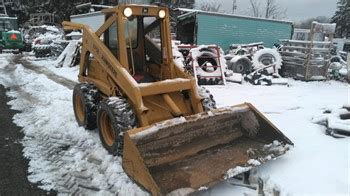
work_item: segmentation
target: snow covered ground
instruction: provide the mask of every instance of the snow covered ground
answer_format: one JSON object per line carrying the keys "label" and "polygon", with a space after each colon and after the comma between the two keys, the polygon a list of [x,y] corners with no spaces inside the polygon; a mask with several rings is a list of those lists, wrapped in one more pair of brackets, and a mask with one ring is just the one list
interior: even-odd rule
{"label": "snow covered ground", "polygon": [[[54,189],[61,193],[76,193],[110,195],[114,195],[118,193],[122,195],[130,195],[130,193],[137,195],[146,195],[146,193],[130,180],[124,172],[121,166],[121,159],[107,154],[100,143],[97,133],[87,131],[76,124],[74,114],[72,111],[72,90],[50,80],[44,75],[39,75],[32,71],[24,68],[22,65],[12,63],[13,58],[19,58],[12,55],[0,55],[0,83],[6,87],[12,89],[6,94],[14,99],[9,102],[12,109],[22,111],[14,116],[14,122],[19,126],[23,127],[25,136],[22,142],[24,147],[24,156],[30,160],[29,165],[29,172],[31,173],[28,177],[29,181],[33,183],[41,183],[40,188],[47,190]],[[52,66],[52,62],[47,62],[47,66]]]}
{"label": "snow covered ground", "polygon": [[[270,187],[277,186],[283,195],[350,195],[350,138],[341,139],[337,139],[324,135],[325,128],[319,125],[313,124],[311,121],[313,117],[323,113],[325,109],[335,110],[350,102],[350,84],[332,81],[324,82],[302,82],[289,79],[289,86],[253,86],[249,84],[242,85],[234,84],[230,84],[224,87],[209,87],[215,98],[219,106],[234,105],[243,102],[250,102],[265,114],[281,130],[294,142],[295,147],[285,155],[274,161],[268,163],[262,166],[256,171],[258,176],[262,177]],[[219,192],[211,191],[215,194],[222,194],[222,188]],[[226,195],[230,195],[229,188]]]}
{"label": "snow covered ground", "polygon": [[[11,89],[7,95],[14,98],[9,103],[12,108],[23,112],[15,115],[14,122],[18,125],[23,127],[25,137],[22,142],[24,146],[24,156],[30,159],[29,169],[31,173],[28,177],[31,182],[35,183],[40,182],[43,189],[54,189],[62,193],[85,193],[106,195],[110,194],[131,195],[148,195],[127,177],[121,166],[121,159],[108,155],[100,143],[97,133],[88,131],[77,126],[72,107],[72,90],[65,87],[49,79],[45,75],[36,73],[25,68],[21,65],[13,63],[14,55],[2,54],[0,58],[0,84]],[[285,155],[258,168],[253,173],[252,180],[260,177],[265,181],[265,190],[279,189],[283,195],[350,195],[350,138],[337,139],[324,135],[325,128],[310,121],[313,117],[321,114],[326,109],[339,109],[345,104],[350,104],[350,88],[349,84],[332,81],[322,82],[304,82],[288,79],[290,86],[255,86],[248,84],[239,85],[230,83],[226,86],[208,87],[214,95],[219,107],[233,105],[245,102],[251,102],[260,110],[286,135],[294,142],[295,146]],[[227,181],[201,193],[203,195],[257,195],[257,192],[247,188],[233,186]],[[53,61],[35,61],[30,58],[26,58],[39,66],[45,66],[57,74],[76,81],[79,68],[55,68]]]}

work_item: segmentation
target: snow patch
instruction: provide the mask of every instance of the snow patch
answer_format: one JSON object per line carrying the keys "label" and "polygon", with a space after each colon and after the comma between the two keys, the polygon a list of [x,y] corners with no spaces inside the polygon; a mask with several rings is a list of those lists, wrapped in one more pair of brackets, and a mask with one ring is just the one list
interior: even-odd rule
{"label": "snow patch", "polygon": [[18,34],[22,33],[19,31],[13,30],[9,30],[11,31],[8,31],[8,33],[13,33]]}
{"label": "snow patch", "polygon": [[223,178],[226,180],[233,177],[238,175],[239,174],[246,172],[252,169],[252,167],[248,166],[250,167],[246,167],[238,166],[237,167],[229,169],[226,173],[225,177]]}
{"label": "snow patch", "polygon": [[344,104],[344,108],[338,109],[327,109],[322,115],[314,116],[311,120],[313,123],[325,126],[327,127],[327,133],[329,134],[333,134],[328,132],[332,131],[336,131],[334,132],[340,131],[350,134],[350,119],[343,119],[345,120],[340,119],[340,116],[344,114],[350,114],[350,113],[346,108],[347,104]]}
{"label": "snow patch", "polygon": [[172,119],[163,121],[159,123],[157,123],[153,125],[149,128],[144,129],[144,130],[133,135],[132,138],[136,141],[148,136],[155,134],[161,130],[161,129],[168,128],[166,127],[177,125],[186,122],[186,119],[183,117],[179,117]]}
{"label": "snow patch", "polygon": [[194,192],[195,190],[191,188],[183,188],[175,190],[168,194],[166,195],[169,196],[180,196],[189,195],[189,194]]}
{"label": "snow patch", "polygon": [[4,69],[9,63],[3,55],[0,55],[0,69]]}
{"label": "snow patch", "polygon": [[253,159],[250,159],[247,163],[254,166],[258,166],[262,164],[257,160]]}

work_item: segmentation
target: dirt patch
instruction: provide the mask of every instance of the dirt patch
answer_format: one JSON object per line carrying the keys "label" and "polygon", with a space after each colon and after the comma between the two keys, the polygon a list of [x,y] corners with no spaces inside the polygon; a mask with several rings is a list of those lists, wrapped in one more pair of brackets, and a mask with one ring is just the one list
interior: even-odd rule
{"label": "dirt patch", "polygon": [[4,87],[0,85],[0,164],[0,195],[56,195],[56,192],[49,192],[41,190],[37,186],[30,183],[27,178],[28,174],[28,163],[29,161],[22,156],[23,147],[21,141],[25,135],[21,132],[21,128],[16,126],[12,121],[13,116],[15,115],[16,111],[11,110],[7,104],[8,101],[11,101],[5,96],[6,90]]}

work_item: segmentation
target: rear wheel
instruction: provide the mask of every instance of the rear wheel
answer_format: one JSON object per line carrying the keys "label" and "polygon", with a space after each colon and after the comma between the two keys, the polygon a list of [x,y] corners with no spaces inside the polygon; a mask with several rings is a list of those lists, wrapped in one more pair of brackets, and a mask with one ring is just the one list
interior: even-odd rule
{"label": "rear wheel", "polygon": [[101,102],[98,108],[97,117],[97,124],[99,132],[100,139],[105,149],[111,154],[121,156],[123,151],[123,141],[124,137],[123,136],[124,132],[137,126],[137,122],[136,117],[130,105],[126,99],[121,97],[110,97],[105,101]]}
{"label": "rear wheel", "polygon": [[92,84],[84,83],[80,83],[82,84],[78,84],[74,87],[73,94],[73,106],[76,119],[77,123],[78,121],[79,126],[82,126],[87,129],[92,130],[96,128],[96,120],[97,106],[99,103],[100,99],[100,95],[96,87]]}

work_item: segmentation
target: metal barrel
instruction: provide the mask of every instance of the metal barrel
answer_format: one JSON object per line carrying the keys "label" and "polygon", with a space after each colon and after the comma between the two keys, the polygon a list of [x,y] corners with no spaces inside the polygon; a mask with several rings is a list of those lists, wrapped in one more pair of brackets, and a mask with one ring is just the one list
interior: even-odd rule
{"label": "metal barrel", "polygon": [[261,113],[253,106],[249,102],[241,105],[218,109],[190,116],[177,118],[161,122],[148,127],[131,130],[126,133],[124,141],[123,164],[124,169],[128,175],[154,195],[163,195],[181,189],[190,189],[195,191],[204,186],[209,187],[221,181],[239,174],[248,170],[285,153],[293,143]]}

